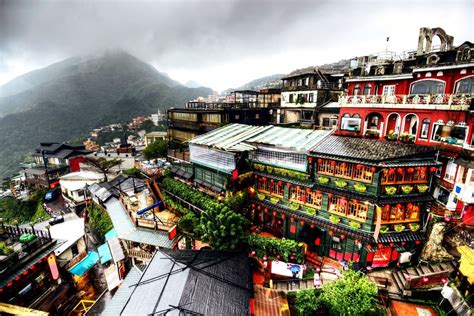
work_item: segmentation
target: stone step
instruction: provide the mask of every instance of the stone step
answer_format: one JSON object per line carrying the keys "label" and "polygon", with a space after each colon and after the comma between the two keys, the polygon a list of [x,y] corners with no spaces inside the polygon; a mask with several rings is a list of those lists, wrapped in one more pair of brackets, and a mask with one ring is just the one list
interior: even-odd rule
{"label": "stone step", "polygon": [[430,274],[434,273],[433,272],[433,271],[430,267],[429,265],[421,265],[420,267],[423,272],[423,275]]}
{"label": "stone step", "polygon": [[416,275],[420,276],[424,275],[424,274],[423,270],[419,267],[415,267]]}
{"label": "stone step", "polygon": [[431,267],[433,270],[433,272],[437,273],[442,271],[442,270],[438,264],[434,264],[436,265],[432,265]]}
{"label": "stone step", "polygon": [[402,279],[400,279],[400,276],[398,274],[399,271],[395,271],[395,272],[396,273],[392,272],[392,278],[394,279],[395,283],[400,291],[401,292],[403,291],[404,287]]}
{"label": "stone step", "polygon": [[414,276],[418,275],[417,274],[416,270],[412,267],[410,267],[406,269],[407,274]]}

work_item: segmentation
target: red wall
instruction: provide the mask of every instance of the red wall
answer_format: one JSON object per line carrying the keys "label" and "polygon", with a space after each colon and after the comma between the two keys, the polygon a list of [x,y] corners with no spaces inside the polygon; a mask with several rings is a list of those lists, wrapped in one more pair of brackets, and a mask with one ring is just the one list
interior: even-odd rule
{"label": "red wall", "polygon": [[85,157],[83,156],[77,156],[79,157],[70,158],[69,160],[69,164],[70,170],[71,172],[75,172],[80,171],[80,163],[82,163],[85,161]]}

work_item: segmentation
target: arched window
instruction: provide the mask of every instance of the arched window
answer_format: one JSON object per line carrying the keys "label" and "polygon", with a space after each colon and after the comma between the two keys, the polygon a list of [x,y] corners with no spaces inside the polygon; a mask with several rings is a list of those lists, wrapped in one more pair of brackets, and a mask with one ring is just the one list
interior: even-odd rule
{"label": "arched window", "polygon": [[363,95],[371,95],[371,92],[372,88],[371,84],[365,84],[363,92]]}
{"label": "arched window", "polygon": [[355,84],[353,91],[353,95],[356,96],[360,95],[361,89],[360,90],[360,86],[358,83],[356,86]]}
{"label": "arched window", "polygon": [[411,87],[411,94],[443,94],[445,89],[445,82],[440,81],[436,80],[422,80],[420,81],[414,82]]}
{"label": "arched window", "polygon": [[430,120],[428,119],[423,119],[421,127],[420,138],[423,139],[427,139],[428,137],[430,125]]}
{"label": "arched window", "polygon": [[462,94],[474,94],[474,76],[470,76],[472,77],[465,78],[460,80],[456,83],[455,92],[455,93]]}

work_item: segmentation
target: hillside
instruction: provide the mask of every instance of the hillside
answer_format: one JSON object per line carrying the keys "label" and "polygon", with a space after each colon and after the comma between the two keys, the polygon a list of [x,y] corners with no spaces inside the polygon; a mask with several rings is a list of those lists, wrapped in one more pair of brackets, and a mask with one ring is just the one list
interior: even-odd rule
{"label": "hillside", "polygon": [[277,86],[277,87],[281,84],[281,80],[280,79],[285,75],[283,74],[275,74],[273,75],[272,75],[256,79],[249,82],[244,85],[237,88],[230,88],[223,91],[222,94],[227,94],[235,90],[251,90],[258,91],[262,88],[270,85],[273,86]]}
{"label": "hillside", "polygon": [[[129,121],[132,117],[149,114],[158,110],[164,111],[170,107],[184,104],[188,100],[201,96],[210,94],[213,90],[206,88],[187,88],[172,80],[166,75],[159,72],[153,67],[122,51],[109,51],[98,56],[70,58],[64,61],[22,76],[9,83],[7,89],[0,89],[3,91],[24,90],[19,93],[0,98],[0,115],[4,115],[0,120],[0,176],[5,176],[15,171],[18,167],[18,163],[41,141],[55,141],[64,142],[87,134],[92,128],[111,123]],[[28,82],[29,88],[25,88],[21,83]]]}

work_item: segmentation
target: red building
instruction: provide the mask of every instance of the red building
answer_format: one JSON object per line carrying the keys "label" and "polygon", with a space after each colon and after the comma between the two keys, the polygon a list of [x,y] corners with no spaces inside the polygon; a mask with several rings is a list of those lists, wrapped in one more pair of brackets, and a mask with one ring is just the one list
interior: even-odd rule
{"label": "red building", "polygon": [[[474,112],[473,100],[474,90],[474,43],[465,42],[457,47],[453,46],[453,37],[448,35],[440,28],[420,28],[418,50],[403,53],[400,57],[388,52],[374,56],[365,56],[351,60],[351,73],[347,80],[348,87],[346,95],[340,97],[339,102],[341,107],[338,125],[338,134],[348,136],[381,139],[438,147],[440,151],[439,160],[444,163],[436,175],[437,185],[432,195],[440,202],[432,208],[436,214],[442,216],[450,216],[452,211],[462,212],[454,191],[458,168],[455,159],[463,149],[469,151],[474,150],[473,130],[474,126],[473,116]],[[435,47],[430,44],[438,37],[441,45]]]}

